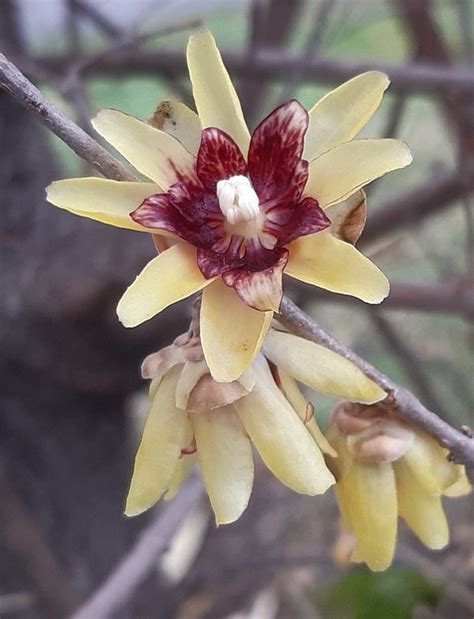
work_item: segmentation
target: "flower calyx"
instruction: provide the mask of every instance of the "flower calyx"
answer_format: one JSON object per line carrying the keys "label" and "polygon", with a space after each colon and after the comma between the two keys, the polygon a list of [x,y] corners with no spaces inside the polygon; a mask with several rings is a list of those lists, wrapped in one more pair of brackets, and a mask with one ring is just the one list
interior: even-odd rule
{"label": "flower calyx", "polygon": [[330,425],[345,437],[346,445],[349,452],[354,459],[366,463],[386,463],[396,461],[403,457],[412,444],[414,437],[414,433],[394,412],[389,413],[380,405],[365,406],[346,402],[337,405],[331,414]]}

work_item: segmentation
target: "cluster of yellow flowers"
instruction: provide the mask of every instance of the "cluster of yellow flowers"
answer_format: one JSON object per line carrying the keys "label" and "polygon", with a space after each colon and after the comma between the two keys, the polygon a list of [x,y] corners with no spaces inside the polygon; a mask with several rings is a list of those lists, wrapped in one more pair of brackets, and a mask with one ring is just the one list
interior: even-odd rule
{"label": "cluster of yellow flowers", "polygon": [[[48,201],[59,207],[107,224],[153,234],[159,252],[126,291],[118,305],[118,317],[128,328],[141,324],[171,304],[202,291],[199,319],[190,332],[179,337],[172,345],[147,357],[142,367],[143,377],[151,379],[151,407],[137,454],[126,509],[128,515],[140,514],[158,501],[175,495],[194,462],[198,463],[218,524],[234,522],[247,507],[253,485],[254,467],[252,444],[273,474],[294,491],[316,496],[334,484],[344,520],[358,538],[353,559],[366,562],[372,569],[384,569],[392,560],[398,513],[431,548],[447,543],[447,531],[439,495],[467,491],[463,469],[449,462],[440,447],[376,405],[387,394],[347,360],[325,348],[285,332],[271,321],[282,300],[282,274],[375,304],[384,300],[390,288],[385,275],[354,247],[365,223],[366,205],[363,186],[384,174],[408,165],[412,159],[406,144],[392,139],[354,139],[375,112],[389,83],[386,75],[373,71],[359,75],[326,95],[307,112],[296,100],[277,107],[250,135],[236,93],[211,34],[203,31],[189,39],[187,58],[197,113],[176,101],[163,102],[147,123],[115,110],[102,110],[93,122],[94,128],[148,180],[127,183],[95,178],[71,179],[55,182],[48,189]],[[333,414],[327,436],[322,433],[297,381],[311,388],[363,406],[339,408]]]}

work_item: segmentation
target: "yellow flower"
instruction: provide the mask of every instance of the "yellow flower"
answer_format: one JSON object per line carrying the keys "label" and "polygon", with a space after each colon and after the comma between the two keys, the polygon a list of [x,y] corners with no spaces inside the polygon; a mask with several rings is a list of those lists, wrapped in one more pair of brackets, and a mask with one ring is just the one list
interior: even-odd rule
{"label": "yellow flower", "polygon": [[463,467],[447,460],[448,452],[424,432],[401,421],[394,411],[386,412],[376,406],[368,407],[342,403],[335,408],[331,416],[327,437],[337,453],[337,459],[331,459],[330,466],[336,478],[336,495],[345,527],[355,534],[355,547],[351,557],[353,561],[364,562],[374,571],[385,570],[392,562],[396,543],[398,515],[402,517],[419,539],[431,549],[442,549],[449,542],[449,531],[440,496],[457,496],[469,493],[470,487]]}
{"label": "yellow flower", "polygon": [[[264,353],[276,361],[270,362],[260,353],[239,380],[229,383],[217,383],[210,375],[197,335],[186,334],[177,339],[174,344],[146,358],[142,366],[142,376],[152,379],[150,390],[151,407],[137,454],[125,513],[131,517],[145,511],[163,496],[168,499],[175,495],[183,479],[197,460],[218,525],[237,520],[246,507],[252,490],[254,471],[252,443],[270,470],[286,485],[297,492],[312,495],[323,493],[335,480],[325,464],[323,454],[336,455],[319,428],[312,413],[288,371],[293,371],[293,361],[276,366],[282,347],[289,345],[288,337],[298,349],[300,338],[272,331],[267,336]],[[328,393],[351,394],[356,400],[375,401],[386,395],[346,359],[310,343],[313,354],[310,362],[313,371],[305,374],[312,386]]]}
{"label": "yellow flower", "polygon": [[365,200],[361,187],[386,173],[406,166],[412,161],[408,148],[400,141],[388,139],[353,139],[377,109],[389,81],[385,75],[374,71],[359,75],[325,96],[308,112],[294,99],[273,111],[250,136],[242,114],[240,103],[211,34],[205,31],[190,38],[187,57],[197,114],[178,102],[167,102],[160,107],[153,126],[115,110],[102,110],[93,122],[94,128],[150,182],[119,182],[95,178],[72,179],[55,182],[48,189],[48,200],[61,208],[108,224],[172,238],[172,246],[151,261],[124,294],[118,306],[118,316],[125,326],[133,327],[149,319],[173,303],[202,290],[201,332],[204,354],[214,380],[227,383],[239,378],[255,357],[282,299],[282,273],[334,292],[355,296],[370,303],[380,303],[389,291],[388,281],[377,267],[337,234],[330,220],[339,216],[336,206],[349,199],[352,208]]}

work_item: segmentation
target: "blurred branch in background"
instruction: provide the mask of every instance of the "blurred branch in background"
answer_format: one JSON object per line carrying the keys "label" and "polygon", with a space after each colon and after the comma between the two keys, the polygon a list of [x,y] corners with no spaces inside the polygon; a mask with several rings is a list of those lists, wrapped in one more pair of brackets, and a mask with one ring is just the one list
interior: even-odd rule
{"label": "blurred branch in background", "polygon": [[[474,70],[469,67],[459,66],[452,68],[425,62],[418,62],[404,66],[368,61],[351,61],[319,57],[307,63],[297,55],[276,49],[259,50],[250,65],[245,54],[222,50],[222,57],[231,74],[238,76],[243,74],[266,80],[279,80],[283,74],[300,73],[304,79],[331,84],[337,84],[367,70],[378,70],[389,74],[393,91],[406,91],[422,93],[445,92],[449,90],[457,90],[468,94],[474,92]],[[128,72],[132,72],[144,75],[155,75],[159,72],[183,75],[186,70],[185,59],[181,53],[170,49],[162,49],[158,52],[145,50],[131,56],[126,53],[118,53],[114,56],[104,58],[95,64],[95,56],[88,55],[83,59],[86,65],[92,63],[84,73],[88,75],[123,75]],[[70,66],[72,58],[68,53],[63,55],[42,55],[37,57],[36,61],[49,70],[62,73]],[[21,57],[14,57],[15,61],[21,69]]]}

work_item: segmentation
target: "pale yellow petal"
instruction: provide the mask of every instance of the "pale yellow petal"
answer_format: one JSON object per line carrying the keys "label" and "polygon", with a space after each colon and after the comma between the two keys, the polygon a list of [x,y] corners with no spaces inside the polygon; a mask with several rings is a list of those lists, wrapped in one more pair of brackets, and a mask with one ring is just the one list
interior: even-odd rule
{"label": "pale yellow petal", "polygon": [[105,109],[100,111],[92,123],[95,130],[101,135],[138,170],[157,183],[165,190],[177,180],[177,171],[184,174],[190,174],[195,168],[195,158],[178,140],[164,132],[136,118],[113,109]]}
{"label": "pale yellow petal", "polygon": [[77,215],[85,217],[122,228],[141,231],[150,233],[150,229],[144,227],[133,221],[129,214],[134,210],[148,197],[157,193],[162,193],[162,189],[156,184],[148,183],[115,181],[106,179],[90,177],[69,179],[54,182],[46,188],[48,201],[58,207],[69,211]]}
{"label": "pale yellow petal", "polygon": [[182,484],[191,473],[196,460],[195,454],[188,454],[180,457],[177,462],[170,482],[166,493],[163,497],[164,500],[168,501],[174,498],[177,494]]}
{"label": "pale yellow petal", "polygon": [[389,567],[393,558],[395,547],[397,531],[397,497],[394,472],[391,464],[386,463],[378,464],[370,464],[355,462],[339,483],[339,492],[343,494],[344,509],[348,512],[347,516],[354,531],[357,540],[356,553],[357,557],[364,562],[374,571],[382,571]]}
{"label": "pale yellow petal", "polygon": [[328,441],[322,432],[315,418],[314,411],[311,403],[309,403],[302,393],[293,377],[278,366],[278,372],[280,383],[280,387],[286,397],[301,419],[323,453],[337,458],[337,453]]}
{"label": "pale yellow petal", "polygon": [[416,431],[411,445],[404,455],[404,460],[418,481],[425,489],[430,494],[438,496],[442,494],[458,480],[459,476],[459,470],[456,464],[448,461],[447,457],[448,453],[445,449],[441,448],[435,440],[426,434],[420,431]]}
{"label": "pale yellow petal", "polygon": [[233,138],[246,157],[250,140],[249,132],[244,119],[240,103],[234,87],[217,48],[214,38],[210,32],[205,31],[190,37],[187,49],[187,61],[193,89],[193,95],[201,123],[203,128],[210,127],[216,127],[224,131]]}
{"label": "pale yellow petal", "polygon": [[458,472],[458,479],[451,485],[443,491],[443,495],[450,497],[457,497],[466,495],[472,492],[472,487],[466,474],[465,466],[460,465],[456,465]]}
{"label": "pale yellow petal", "polygon": [[178,371],[175,367],[163,378],[152,404],[151,409],[146,421],[140,445],[136,455],[134,469],[127,501],[125,513],[129,516],[135,516],[150,508],[162,495],[167,489],[173,475],[174,469],[180,455],[187,424],[189,423],[186,412],[176,408],[174,400]]}
{"label": "pale yellow petal", "polygon": [[353,296],[369,303],[379,303],[389,294],[389,283],[386,277],[378,267],[349,243],[334,238],[329,232],[325,231],[299,238],[289,246],[290,256],[285,273],[297,279],[328,290],[332,292]]}
{"label": "pale yellow petal", "polygon": [[228,406],[208,412],[204,412],[191,415],[197,446],[197,457],[206,489],[216,518],[216,525],[231,523],[238,519],[246,508],[252,491],[254,474],[253,456],[250,441],[232,407]]}
{"label": "pale yellow petal", "polygon": [[441,549],[449,543],[449,530],[448,525],[441,501],[439,496],[430,495],[415,477],[405,461],[401,459],[393,464],[396,477],[399,515],[404,518],[408,525],[425,545],[432,549]]}
{"label": "pale yellow petal", "polygon": [[335,481],[326,465],[321,452],[296,412],[290,405],[274,382],[267,364],[263,359],[258,359],[255,364],[255,368],[257,380],[253,390],[249,395],[234,403],[236,409],[252,441],[266,465],[285,485],[300,493],[312,495],[324,493]]}
{"label": "pale yellow petal", "polygon": [[[181,455],[175,465],[173,473],[167,490],[163,497],[166,500],[171,500],[178,492],[183,481],[191,474],[193,466],[196,461],[195,453],[183,454],[181,451]],[[184,436],[181,445],[181,450],[188,448],[192,442],[194,437],[194,432],[191,421],[188,416],[185,428]]]}
{"label": "pale yellow petal", "polygon": [[204,278],[196,264],[196,249],[184,243],[178,243],[172,247],[151,260],[124,293],[117,307],[117,314],[121,322],[127,327],[134,327],[148,320],[170,305],[202,289],[212,281]]}
{"label": "pale yellow petal", "polygon": [[183,409],[188,409],[188,401],[191,393],[201,378],[210,372],[205,361],[196,361],[186,362],[183,367],[177,384],[176,393],[176,407]]}
{"label": "pale yellow petal", "polygon": [[336,478],[338,482],[343,478],[353,465],[354,459],[352,454],[347,447],[347,440],[345,435],[343,435],[335,423],[331,422],[331,416],[330,418],[326,432],[326,436],[330,444],[335,450],[337,454],[337,458],[331,459],[331,470],[334,470]]}
{"label": "pale yellow petal", "polygon": [[391,171],[405,167],[411,163],[412,157],[406,144],[398,140],[390,139],[366,139],[344,143],[323,154],[309,163],[309,177],[304,193],[314,197],[318,200],[320,207],[324,208],[347,198],[365,185]]}
{"label": "pale yellow petal", "polygon": [[309,126],[305,138],[304,158],[310,161],[319,155],[340,144],[354,138],[370,119],[379,106],[384,92],[389,84],[389,79],[385,74],[377,71],[369,71],[351,79],[327,94],[315,104],[309,112]]}
{"label": "pale yellow petal", "polygon": [[261,312],[251,308],[244,304],[232,288],[227,286],[220,280],[217,280],[204,290],[202,298],[200,321],[202,346],[207,364],[214,379],[219,382],[231,382],[238,379],[255,357],[268,330],[273,316],[273,312]]}
{"label": "pale yellow petal", "polygon": [[158,106],[153,116],[148,122],[156,128],[161,130],[177,139],[191,154],[197,155],[200,143],[201,133],[201,123],[197,114],[181,102],[172,100],[162,101]]}
{"label": "pale yellow petal", "polygon": [[379,401],[385,397],[386,393],[351,362],[327,348],[294,335],[271,329],[268,333],[263,345],[263,352],[272,362],[299,381],[320,392],[346,399],[370,404]]}

